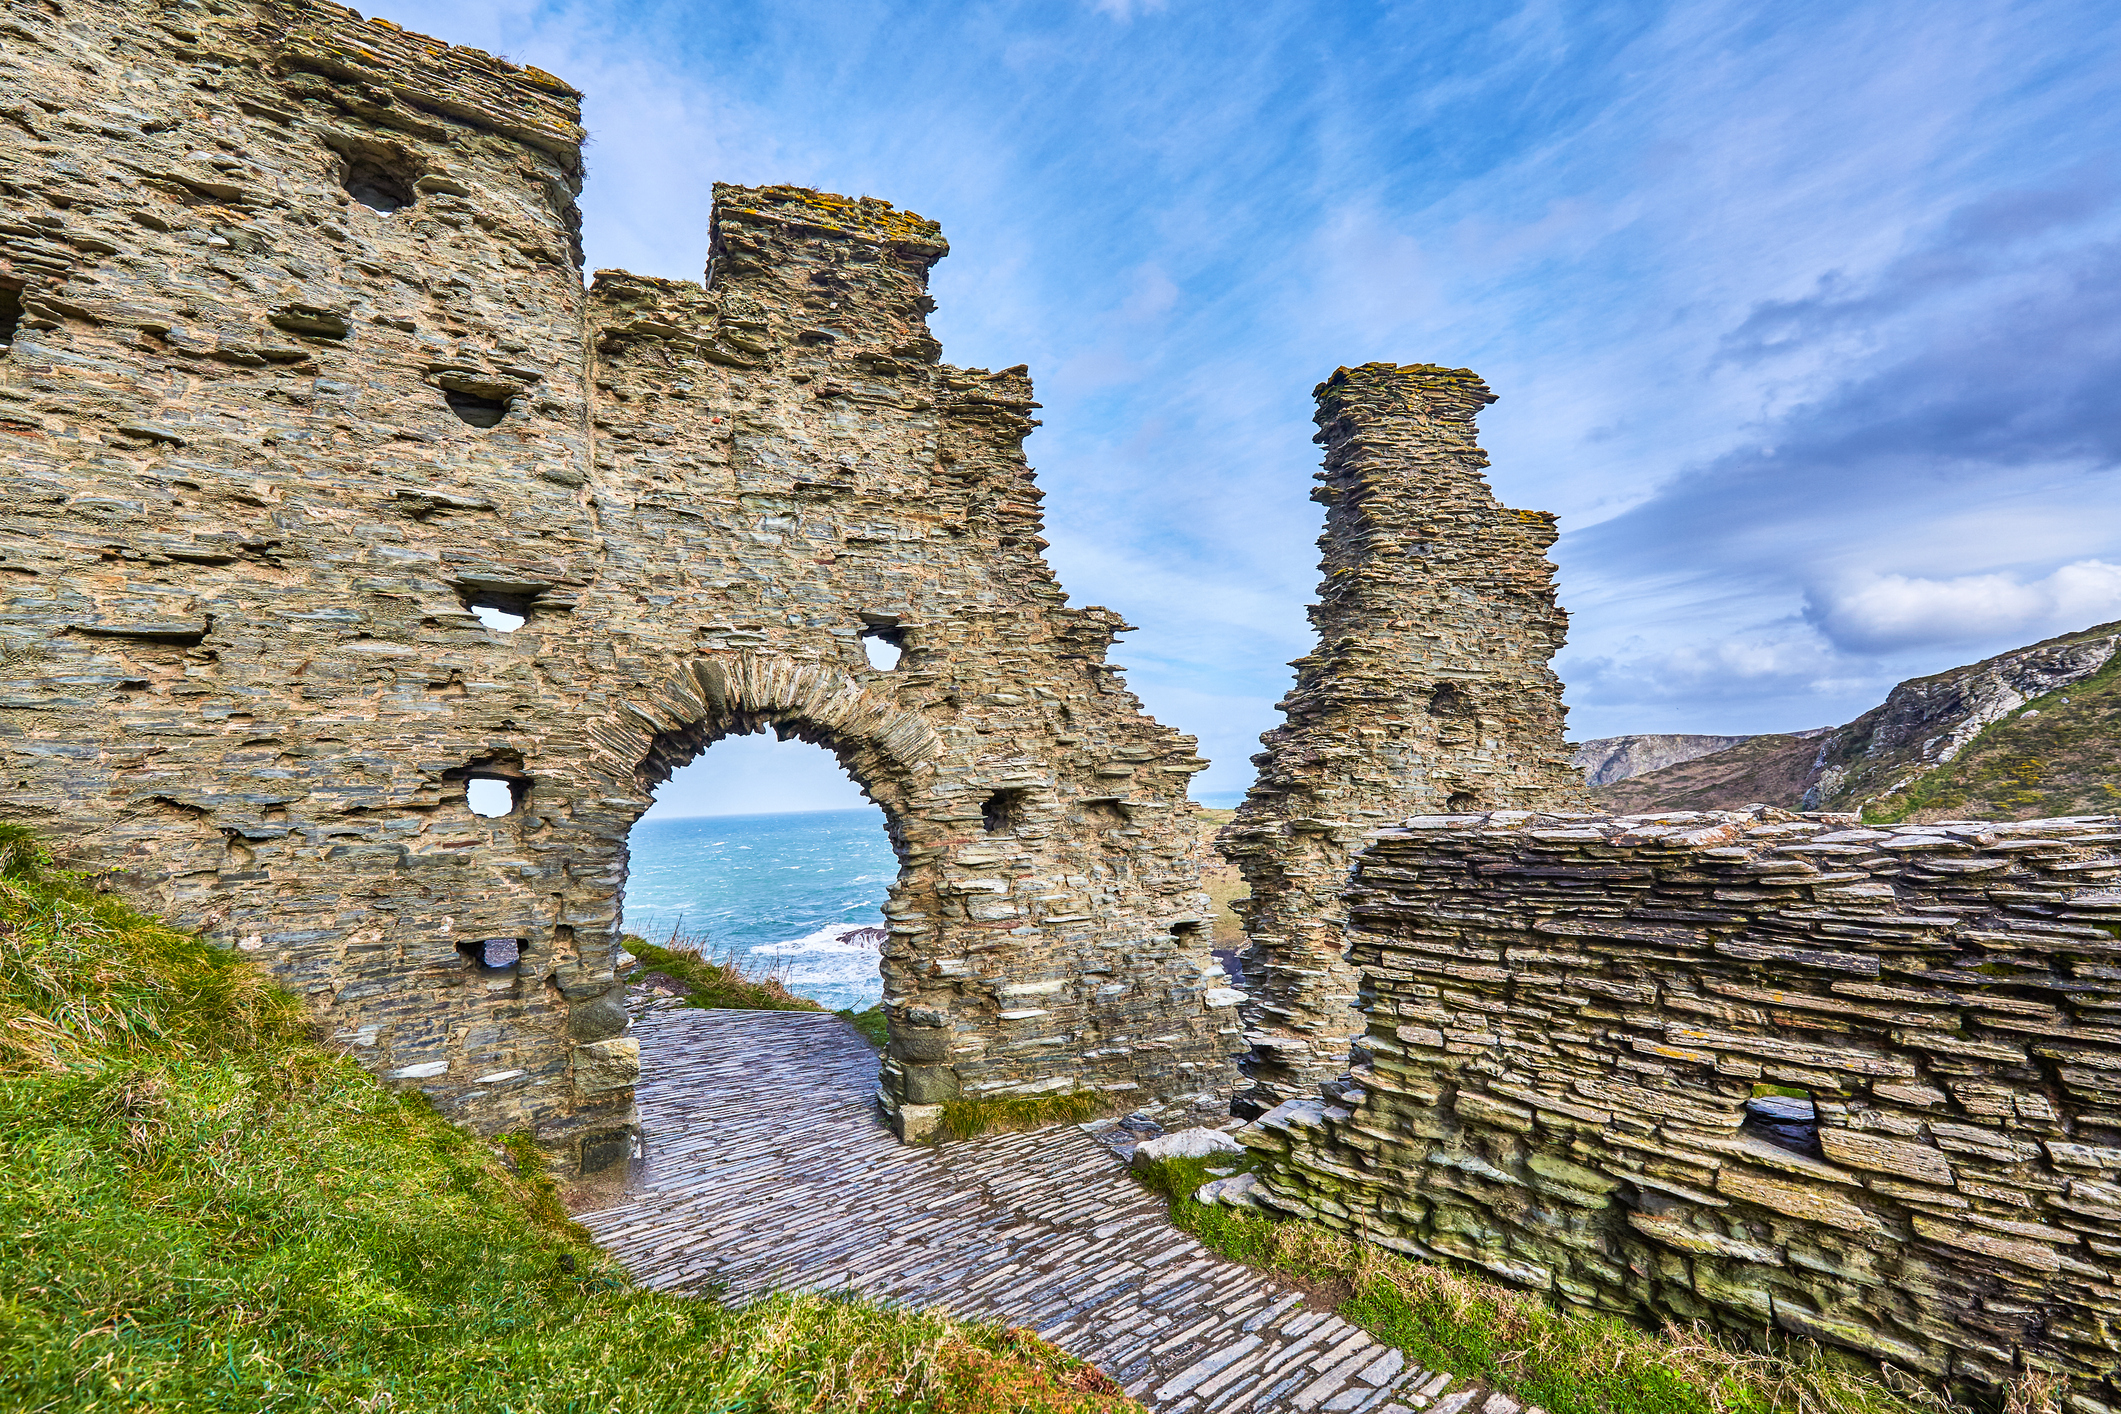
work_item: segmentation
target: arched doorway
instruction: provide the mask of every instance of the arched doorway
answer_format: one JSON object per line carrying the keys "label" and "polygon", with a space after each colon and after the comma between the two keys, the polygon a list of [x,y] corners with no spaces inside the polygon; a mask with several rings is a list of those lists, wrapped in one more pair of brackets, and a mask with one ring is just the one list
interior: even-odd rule
{"label": "arched doorway", "polygon": [[1026,752],[1022,735],[987,731],[960,706],[922,701],[920,679],[817,660],[744,652],[697,657],[650,694],[632,698],[594,739],[629,755],[633,788],[625,830],[649,810],[652,793],[720,740],[766,732],[827,748],[881,810],[901,868],[890,889],[880,961],[889,1038],[877,1094],[898,1133],[909,1140],[934,1137],[950,1102],[1086,1093],[1102,1108],[1123,1109],[1165,1097],[1217,1107],[1225,1036],[1238,1034],[1207,949],[1191,829],[1171,830],[1166,820],[1191,809],[1157,750],[1102,738],[1096,764],[1060,766]]}

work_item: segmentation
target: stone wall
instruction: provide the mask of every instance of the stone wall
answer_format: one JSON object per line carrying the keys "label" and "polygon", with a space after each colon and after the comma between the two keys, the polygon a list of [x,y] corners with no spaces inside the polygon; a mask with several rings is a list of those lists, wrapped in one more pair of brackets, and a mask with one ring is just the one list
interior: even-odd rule
{"label": "stone wall", "polygon": [[1316,390],[1324,467],[1312,497],[1326,506],[1320,601],[1308,613],[1319,634],[1318,649],[1295,662],[1298,682],[1279,706],[1287,720],[1264,736],[1257,780],[1220,843],[1250,885],[1247,925],[1249,1091],[1239,1108],[1254,1113],[1338,1077],[1348,1066],[1357,976],[1343,958],[1341,897],[1352,849],[1366,832],[1415,812],[1557,807],[1579,795],[1583,781],[1567,760],[1559,683],[1547,664],[1567,631],[1544,552],[1557,538],[1552,515],[1501,507],[1486,482],[1473,418],[1495,396],[1470,371],[1375,363],[1338,371]]}
{"label": "stone wall", "polygon": [[[585,291],[577,262],[578,96],[555,78],[322,4],[217,1],[197,6],[14,6],[0,55],[0,284],[21,316],[0,366],[0,753],[6,817],[32,824],[139,902],[253,955],[308,998],[341,1046],[483,1131],[527,1125],[586,1168],[627,1151],[637,1059],[612,977],[629,828],[665,776],[724,734],[771,730],[832,748],[886,813],[901,863],[883,963],[893,1038],[880,1094],[906,1135],[929,1133],[947,1097],[1097,1088],[1123,1103],[1227,1096],[1238,1023],[1208,957],[1189,782],[1196,743],[1146,718],[1106,657],[1118,617],[1069,605],[1041,556],[1039,493],[1021,452],[1036,406],[1026,372],[948,368],[925,326],[927,270],[947,249],[934,224],[886,205],[784,188],[719,188],[705,285],[604,273]],[[474,780],[504,781],[514,809],[485,818],[466,799]],[[903,649],[895,669],[870,667],[865,634]]]}
{"label": "stone wall", "polygon": [[1761,811],[1615,818],[1509,813],[1418,817],[1378,834],[1360,856],[1350,891],[1351,957],[1361,970],[1370,1062],[1341,1102],[1290,1101],[1243,1134],[1268,1160],[1261,1192],[1271,1203],[1417,1256],[1458,1260],[1565,1302],[1648,1320],[1700,1318],[1749,1336],[1773,1329],[1818,1338],[1948,1383],[1991,1388],[2025,1369],[2069,1374],[2076,1414],[2104,1414],[2115,1405],[2121,1331],[2121,817],[1869,829],[1843,816]]}

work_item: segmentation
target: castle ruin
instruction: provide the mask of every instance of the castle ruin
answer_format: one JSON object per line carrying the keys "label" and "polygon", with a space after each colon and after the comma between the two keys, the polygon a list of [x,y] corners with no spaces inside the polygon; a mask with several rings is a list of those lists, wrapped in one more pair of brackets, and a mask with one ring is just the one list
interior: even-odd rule
{"label": "castle ruin", "polygon": [[1316,389],[1324,465],[1312,497],[1326,506],[1320,602],[1309,610],[1319,647],[1296,661],[1297,683],[1280,705],[1286,721],[1265,736],[1256,781],[1220,843],[1247,880],[1248,1080],[1240,1108],[1257,1113],[1292,1098],[1309,1097],[1348,1067],[1359,978],[1346,959],[1344,889],[1353,852],[1366,834],[1415,813],[1560,807],[1582,792],[1563,747],[1560,684],[1548,664],[1567,633],[1544,552],[1557,538],[1551,514],[1502,508],[1481,474],[1488,460],[1474,440],[1476,414],[1495,397],[1469,370],[1374,364],[1339,371]]}
{"label": "castle ruin", "polygon": [[[1465,370],[1369,364],[1319,388],[1326,534],[1318,633],[1224,847],[1249,880],[1247,997],[1211,963],[1189,782],[1196,742],[1147,719],[1107,658],[1118,617],[1069,605],[1041,555],[1039,492],[1021,452],[1036,406],[1025,370],[951,369],[924,325],[938,228],[881,201],[718,186],[703,284],[580,271],[578,95],[555,78],[313,0],[211,0],[139,10],[81,0],[10,8],[0,152],[0,753],[6,817],[35,826],[129,897],[269,967],[352,1055],[482,1133],[528,1128],[566,1166],[590,1171],[630,1151],[638,1060],[613,975],[628,832],[666,776],[724,735],[769,730],[829,747],[884,810],[900,864],[882,962],[891,1032],[878,1097],[904,1138],[932,1136],[949,1100],[1092,1090],[1106,1106],[1229,1103],[1243,1052],[1267,1205],[1601,1311],[1807,1335],[1967,1388],[2038,1370],[2068,1377],[2071,1414],[2114,1414],[2121,1321],[2121,820],[1864,830],[1851,818],[1767,812],[1611,820],[1567,812],[1548,517],[1496,503],[1472,429],[1488,391]],[[505,814],[472,811],[476,784],[504,794]],[[897,647],[895,667],[871,668],[865,639]]]}

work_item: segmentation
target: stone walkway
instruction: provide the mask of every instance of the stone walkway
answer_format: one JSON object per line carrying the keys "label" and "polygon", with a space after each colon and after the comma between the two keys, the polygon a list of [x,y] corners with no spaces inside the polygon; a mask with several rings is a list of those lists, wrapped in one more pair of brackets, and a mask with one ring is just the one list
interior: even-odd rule
{"label": "stone walkway", "polygon": [[623,1204],[579,1218],[644,1286],[741,1302],[775,1289],[852,1289],[870,1298],[943,1308],[959,1316],[1022,1325],[1105,1371],[1156,1411],[1360,1411],[1458,1414],[1482,1392],[1417,1368],[1336,1316],[1307,1307],[1300,1291],[1215,1256],[1167,1222],[1162,1201],[1134,1184],[1116,1155],[1072,1125],[927,1148],[897,1144],[873,1109],[877,1057],[848,1025],[820,1014],[683,1010],[649,1012],[635,1026],[644,1051],[639,1106],[649,1149],[643,1181]]}

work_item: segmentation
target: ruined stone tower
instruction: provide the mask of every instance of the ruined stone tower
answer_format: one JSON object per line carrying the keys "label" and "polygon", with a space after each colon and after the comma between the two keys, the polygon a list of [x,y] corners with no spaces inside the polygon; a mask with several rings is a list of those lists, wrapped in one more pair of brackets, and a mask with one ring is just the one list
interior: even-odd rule
{"label": "ruined stone tower", "polygon": [[1344,960],[1345,889],[1351,854],[1365,834],[1412,814],[1554,807],[1581,788],[1563,749],[1560,685],[1548,665],[1567,630],[1544,552],[1557,538],[1551,514],[1502,508],[1481,474],[1488,461],[1475,442],[1474,417],[1494,397],[1470,371],[1375,363],[1338,371],[1316,390],[1324,467],[1312,496],[1327,507],[1319,604],[1310,609],[1320,646],[1296,663],[1299,679],[1280,705],[1287,721],[1264,736],[1257,781],[1220,841],[1249,884],[1246,968],[1254,995],[1248,1020],[1250,1101],[1262,1109],[1312,1090],[1347,1069],[1350,1038],[1363,1028],[1354,1010],[1359,976]]}
{"label": "ruined stone tower", "polygon": [[[880,1096],[906,1135],[930,1132],[946,1099],[1094,1089],[1119,1104],[1228,1094],[1237,1022],[1209,968],[1188,796],[1196,743],[1147,719],[1105,658],[1119,618],[1068,604],[1041,555],[1039,493],[1021,451],[1036,404],[1025,372],[948,368],[925,326],[927,271],[947,248],[935,224],[876,200],[718,187],[706,284],[580,273],[578,96],[556,78],[319,3],[235,0],[148,9],[105,2],[20,10],[0,59],[12,106],[0,118],[0,475],[0,752],[6,817],[32,824],[137,901],[253,956],[308,999],[339,1045],[482,1131],[524,1126],[586,1168],[626,1151],[638,1063],[612,975],[629,828],[667,774],[725,734],[770,730],[830,747],[884,810],[900,861],[883,961],[892,1036]],[[514,808],[491,819],[468,808],[469,781],[505,781]],[[900,646],[894,670],[870,668],[864,635]]]}

